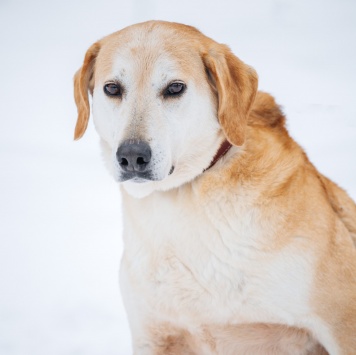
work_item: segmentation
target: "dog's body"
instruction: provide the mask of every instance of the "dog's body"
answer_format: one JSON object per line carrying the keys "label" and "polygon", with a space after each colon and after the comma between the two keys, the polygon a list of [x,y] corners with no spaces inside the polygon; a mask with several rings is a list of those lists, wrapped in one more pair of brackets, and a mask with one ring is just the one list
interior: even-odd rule
{"label": "dog's body", "polygon": [[[110,170],[118,181],[122,182],[125,249],[121,266],[121,286],[133,336],[134,354],[326,354],[356,354],[356,206],[343,190],[317,172],[302,150],[290,137],[285,129],[283,115],[271,96],[257,91],[257,77],[253,70],[239,60],[224,46],[218,44],[191,27],[163,22],[149,22],[130,27],[107,37],[96,43],[88,50],[83,66],[75,78],[75,92],[79,115],[76,130],[76,139],[84,133],[89,118],[88,89],[93,93],[93,110],[96,127],[102,139],[104,155]],[[226,139],[235,146],[214,159],[215,154]]]}

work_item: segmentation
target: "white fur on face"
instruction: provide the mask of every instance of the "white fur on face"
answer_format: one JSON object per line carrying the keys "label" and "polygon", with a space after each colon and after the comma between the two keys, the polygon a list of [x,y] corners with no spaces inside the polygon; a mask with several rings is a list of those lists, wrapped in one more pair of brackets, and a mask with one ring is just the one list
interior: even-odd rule
{"label": "white fur on face", "polygon": [[[201,173],[209,164],[223,139],[216,115],[216,104],[203,70],[203,66],[201,62],[201,71],[195,76],[188,75],[174,58],[174,54],[164,52],[158,53],[154,46],[140,44],[140,50],[128,45],[119,48],[114,56],[110,70],[106,77],[95,78],[95,86],[93,96],[93,115],[96,128],[103,141],[102,146],[107,165],[116,180],[121,182],[123,178],[122,170],[116,159],[116,152],[121,143],[129,139],[147,142],[152,150],[151,173],[154,181],[133,179],[123,182],[125,189],[132,195],[139,197],[146,196],[156,190],[167,190],[181,185],[191,180]],[[162,94],[169,84],[175,81],[185,82],[186,86],[185,92],[180,97],[166,97]],[[116,97],[108,97],[102,89],[106,82],[120,82],[123,89],[122,98]],[[169,175],[173,166],[174,172]],[[100,59],[96,64],[100,66]]]}

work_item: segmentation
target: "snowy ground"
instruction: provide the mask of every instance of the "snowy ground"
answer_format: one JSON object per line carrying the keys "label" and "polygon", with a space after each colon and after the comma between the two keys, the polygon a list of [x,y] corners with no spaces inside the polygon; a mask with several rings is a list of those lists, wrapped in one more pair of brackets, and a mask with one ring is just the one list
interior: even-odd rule
{"label": "snowy ground", "polygon": [[39,1],[1,0],[0,5],[0,41],[1,45],[0,68],[0,135],[1,189],[0,212],[0,355],[57,355],[61,354],[86,355],[131,354],[129,332],[118,289],[117,278],[119,261],[122,248],[119,192],[101,163],[96,134],[91,124],[85,137],[79,143],[71,141],[77,112],[72,97],[72,75],[81,64],[86,48],[97,39],[132,23],[152,18],[178,21],[194,25],[216,40],[229,44],[239,57],[256,68],[260,77],[260,88],[273,94],[284,107],[292,135],[300,142],[319,169],[346,189],[356,200],[356,68],[356,2],[351,0],[253,0],[209,1],[117,0]]}

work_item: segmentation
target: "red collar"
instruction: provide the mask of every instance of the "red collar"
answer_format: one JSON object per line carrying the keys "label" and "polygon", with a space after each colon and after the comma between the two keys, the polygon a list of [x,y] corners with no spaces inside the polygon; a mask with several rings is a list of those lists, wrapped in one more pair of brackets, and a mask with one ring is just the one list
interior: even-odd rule
{"label": "red collar", "polygon": [[226,140],[221,144],[221,145],[210,164],[207,168],[202,171],[204,172],[208,170],[212,167],[229,151],[232,146],[232,144]]}

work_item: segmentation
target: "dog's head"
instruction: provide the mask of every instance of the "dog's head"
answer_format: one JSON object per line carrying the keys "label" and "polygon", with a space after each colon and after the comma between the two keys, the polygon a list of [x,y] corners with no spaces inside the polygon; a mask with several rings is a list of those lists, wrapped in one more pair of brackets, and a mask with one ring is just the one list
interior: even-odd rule
{"label": "dog's head", "polygon": [[232,145],[241,146],[244,142],[248,115],[257,91],[257,77],[254,70],[233,55],[227,46],[215,42],[192,27],[173,23],[152,21],[129,27],[110,35],[95,43],[88,49],[83,64],[74,77],[75,99],[78,110],[78,118],[75,131],[75,139],[81,138],[86,129],[90,114],[88,91],[93,95],[92,106],[95,126],[101,138],[105,158],[114,177],[133,195],[144,196],[155,190],[165,190],[179,186],[193,179],[208,167],[220,145],[226,138]]}

